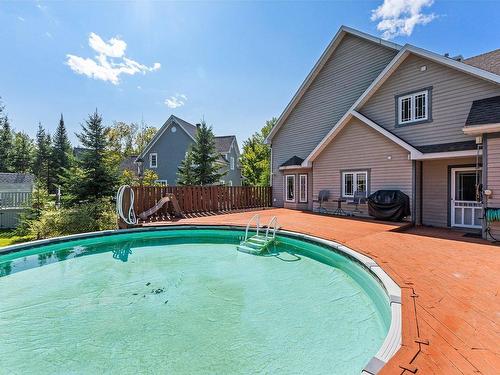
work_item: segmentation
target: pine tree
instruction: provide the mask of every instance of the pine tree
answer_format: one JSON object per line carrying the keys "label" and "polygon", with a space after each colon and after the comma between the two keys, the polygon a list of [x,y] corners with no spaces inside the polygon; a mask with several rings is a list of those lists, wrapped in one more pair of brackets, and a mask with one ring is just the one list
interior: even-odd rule
{"label": "pine tree", "polygon": [[14,172],[21,173],[27,173],[31,171],[33,162],[34,147],[32,139],[25,133],[21,132],[17,132],[14,136],[13,148],[12,153],[12,168]]}
{"label": "pine tree", "polygon": [[191,185],[196,185],[196,181],[194,173],[193,156],[191,148],[186,154],[185,158],[180,164],[178,168],[177,177],[178,175],[177,184],[182,185],[186,186]]}
{"label": "pine tree", "polygon": [[220,173],[220,166],[218,162],[220,155],[216,150],[214,135],[211,128],[203,121],[201,125],[198,128],[193,146],[191,151],[192,157],[194,179],[195,185],[209,185],[220,181],[221,177],[223,177],[225,173]]}
{"label": "pine tree", "polygon": [[66,128],[64,122],[62,113],[59,124],[54,135],[53,143],[51,153],[51,165],[53,180],[54,185],[59,186],[62,184],[62,179],[65,172],[71,165],[71,145],[69,141]]}
{"label": "pine tree", "polygon": [[51,151],[51,142],[50,135],[46,133],[46,132],[40,122],[36,136],[36,146],[35,161],[33,167],[33,172],[37,178],[43,185],[49,192],[51,187],[50,155]]}
{"label": "pine tree", "polygon": [[4,110],[5,108],[0,101],[0,172],[12,172],[12,159],[11,157],[13,136],[8,117],[6,116]]}
{"label": "pine tree", "polygon": [[94,200],[103,197],[110,197],[114,195],[115,189],[118,182],[118,177],[117,168],[109,162],[107,154],[107,148],[108,144],[106,127],[102,123],[102,118],[96,110],[86,121],[86,124],[82,125],[82,132],[76,135],[81,143],[87,150],[83,155],[80,163],[80,167],[83,171],[85,178],[79,182],[79,186],[73,186],[73,192],[79,200]]}

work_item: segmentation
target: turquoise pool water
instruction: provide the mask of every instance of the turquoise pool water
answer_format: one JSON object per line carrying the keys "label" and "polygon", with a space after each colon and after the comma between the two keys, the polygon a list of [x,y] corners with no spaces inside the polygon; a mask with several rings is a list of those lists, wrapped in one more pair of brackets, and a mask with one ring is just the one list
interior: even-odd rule
{"label": "turquoise pool water", "polygon": [[385,293],[376,280],[359,264],[325,247],[287,237],[279,237],[272,254],[263,257],[236,251],[242,232],[210,229],[180,229],[129,233],[75,240],[42,246],[0,256],[0,373],[5,374],[139,374],[358,374],[382,344],[390,324],[389,302]]}

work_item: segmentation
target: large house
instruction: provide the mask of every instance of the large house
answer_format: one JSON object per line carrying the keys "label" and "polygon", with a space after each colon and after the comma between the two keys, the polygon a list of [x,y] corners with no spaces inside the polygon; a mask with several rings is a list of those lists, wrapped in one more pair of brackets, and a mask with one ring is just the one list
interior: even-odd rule
{"label": "large house", "polygon": [[[171,185],[175,185],[177,181],[177,174],[180,163],[184,159],[189,148],[195,141],[197,126],[175,116],[171,115],[136,159],[143,161],[144,169],[150,169],[158,174],[160,182]],[[239,161],[240,154],[238,145],[235,135],[228,136],[215,136],[216,151],[221,155],[218,161],[220,165],[220,171],[225,174],[219,183],[224,185],[233,186],[240,186],[242,181],[241,174],[241,167]]]}
{"label": "large house", "polygon": [[[488,223],[483,218],[486,209],[500,207],[500,49],[468,59],[434,53],[411,45],[401,46],[347,27],[342,26],[281,115],[267,139],[272,149],[272,184],[274,206],[305,210],[317,210],[319,205],[333,212],[341,201],[350,201],[380,190],[400,190],[410,197],[411,215],[408,219],[414,223],[442,227],[457,227],[480,232],[486,237]],[[500,237],[500,224],[491,223],[491,234]],[[326,191],[330,198],[327,202],[318,202],[319,191]],[[344,204],[343,210],[357,208],[366,214],[367,207]]]}

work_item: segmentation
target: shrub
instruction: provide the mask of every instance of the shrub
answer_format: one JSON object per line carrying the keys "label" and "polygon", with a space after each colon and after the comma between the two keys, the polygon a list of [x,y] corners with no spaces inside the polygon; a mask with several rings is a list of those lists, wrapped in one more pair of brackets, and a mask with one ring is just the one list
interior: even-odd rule
{"label": "shrub", "polygon": [[37,215],[39,216],[24,220],[17,232],[26,235],[32,238],[40,239],[73,234],[111,229],[116,229],[117,225],[116,216],[113,204],[108,199],[100,199],[95,201],[79,204],[66,208],[57,209],[53,207],[47,207]]}

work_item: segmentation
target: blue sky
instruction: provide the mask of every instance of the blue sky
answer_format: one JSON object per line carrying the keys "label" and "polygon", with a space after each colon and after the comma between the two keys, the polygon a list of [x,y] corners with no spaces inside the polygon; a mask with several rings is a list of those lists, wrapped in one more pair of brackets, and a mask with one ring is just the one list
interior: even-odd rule
{"label": "blue sky", "polygon": [[[159,127],[172,113],[194,123],[204,118],[218,135],[236,134],[240,143],[264,124],[265,120],[280,114],[340,26],[344,24],[378,36],[384,35],[401,44],[410,43],[439,53],[462,54],[467,57],[500,47],[499,2],[414,0],[410,6],[408,0],[294,3],[278,2],[153,2],[0,2],[0,93],[14,128],[34,135],[39,120],[52,133],[62,111],[72,139],[76,143],[75,133],[89,113],[98,108],[107,124],[115,120],[140,122],[142,115],[146,123]],[[120,69],[135,74],[119,73]],[[382,5],[377,14],[372,12]],[[99,79],[92,78],[95,72]]]}

